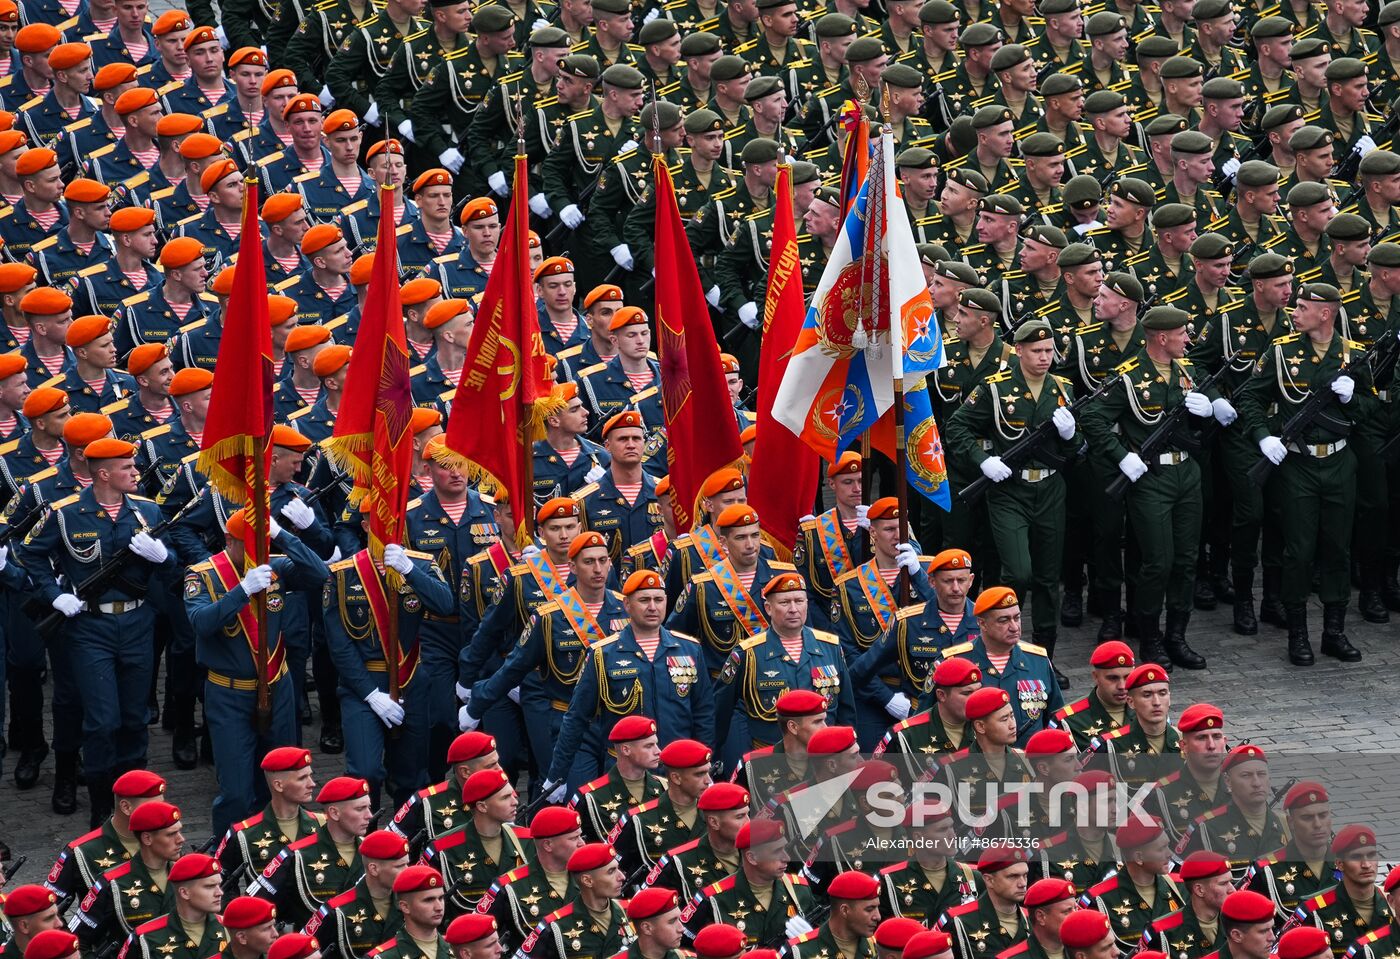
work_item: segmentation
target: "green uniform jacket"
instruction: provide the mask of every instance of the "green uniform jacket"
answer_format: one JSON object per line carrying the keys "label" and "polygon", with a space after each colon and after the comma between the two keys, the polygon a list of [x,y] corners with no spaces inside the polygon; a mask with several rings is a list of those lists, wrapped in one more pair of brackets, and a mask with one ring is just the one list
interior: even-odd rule
{"label": "green uniform jacket", "polygon": [[[344,41],[326,69],[325,79],[339,107],[351,110],[361,117],[369,110],[376,85],[389,69],[394,53],[403,42],[404,36],[390,19],[381,13],[366,20]],[[405,26],[410,35],[426,30],[428,23],[415,17]],[[386,128],[387,136],[398,136],[397,128]]]}
{"label": "green uniform jacket", "polygon": [[[1306,401],[1313,384],[1325,390],[1324,379],[1346,363],[1354,364],[1350,374],[1357,384],[1351,402],[1344,405],[1334,396],[1299,439],[1305,444],[1327,444],[1349,436],[1352,427],[1370,415],[1377,401],[1370,383],[1369,370],[1359,362],[1364,351],[1361,344],[1334,334],[1323,357],[1318,357],[1310,340],[1301,334],[1293,333],[1276,339],[1257,364],[1257,372],[1242,388],[1237,406],[1245,429],[1255,443],[1272,434]],[[1269,415],[1275,403],[1278,409],[1277,415]]]}
{"label": "green uniform jacket", "polygon": [[[1082,413],[1082,425],[1093,451],[1116,465],[1130,452],[1136,452],[1168,411],[1183,402],[1182,398],[1200,377],[1187,359],[1172,361],[1167,378],[1160,374],[1144,348],[1116,369],[1124,376],[1103,398]],[[1160,452],[1171,450],[1193,450],[1199,448],[1198,434],[1191,421],[1200,419],[1188,416]],[[1218,394],[1213,388],[1205,392],[1210,399],[1217,398]],[[1121,432],[1115,432],[1115,426],[1121,427]]]}
{"label": "green uniform jacket", "polygon": [[[948,441],[956,456],[964,458],[979,467],[989,456],[1000,455],[1027,433],[1051,418],[1055,409],[1069,404],[1073,399],[1071,383],[1065,378],[1047,374],[1038,398],[1034,399],[1018,364],[985,379],[948,420]],[[1055,432],[1020,469],[1060,468],[1082,443],[1078,429],[1068,442]]]}

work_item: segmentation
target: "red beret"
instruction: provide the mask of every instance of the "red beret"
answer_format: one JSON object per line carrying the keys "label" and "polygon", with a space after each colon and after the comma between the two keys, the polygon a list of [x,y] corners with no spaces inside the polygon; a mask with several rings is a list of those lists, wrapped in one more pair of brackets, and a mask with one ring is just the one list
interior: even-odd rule
{"label": "red beret", "polygon": [[1136,689],[1146,685],[1171,682],[1166,669],[1155,663],[1145,663],[1134,668],[1127,678],[1125,685],[1128,690]]}
{"label": "red beret", "polygon": [[952,946],[952,940],[949,934],[940,930],[922,932],[910,939],[904,948],[901,959],[932,959],[951,950]]}
{"label": "red beret", "polygon": [[581,829],[581,821],[577,810],[563,806],[546,806],[538,812],[530,822],[530,832],[533,839],[555,838]]}
{"label": "red beret", "polygon": [[657,734],[658,729],[655,721],[649,717],[638,714],[633,714],[622,718],[613,726],[609,733],[609,741],[615,743],[631,742],[645,739]]}
{"label": "red beret", "polygon": [[1227,770],[1238,764],[1251,761],[1267,762],[1266,753],[1259,747],[1252,744],[1241,744],[1231,749],[1223,761],[1221,767],[1222,771]]}
{"label": "red beret", "polygon": [[177,824],[181,817],[180,811],[176,806],[159,800],[139,805],[130,815],[129,828],[134,833],[138,833],[168,828]]}
{"label": "red beret", "polygon": [[407,839],[401,835],[388,829],[380,829],[368,834],[360,844],[359,851],[362,858],[389,861],[396,860],[409,854],[409,846]]}
{"label": "red beret", "polygon": [[833,754],[845,752],[852,748],[856,742],[856,735],[853,727],[847,726],[828,726],[816,731],[809,740],[807,747],[808,754],[812,756]]}
{"label": "red beret", "polygon": [[57,895],[47,887],[33,884],[18,886],[4,896],[3,913],[8,919],[17,919],[38,913],[57,902]]}
{"label": "red beret", "polygon": [[1290,788],[1283,799],[1283,809],[1291,810],[1297,807],[1329,802],[1330,798],[1326,788],[1322,785],[1314,781],[1302,781]]}
{"label": "red beret", "polygon": [[1086,949],[1102,941],[1111,931],[1109,919],[1104,914],[1092,909],[1080,909],[1069,914],[1062,923],[1060,930],[1060,938],[1066,949]]}
{"label": "red beret", "polygon": [[307,959],[319,949],[319,944],[314,937],[300,933],[291,932],[280,935],[270,946],[266,955],[266,959]]}
{"label": "red beret", "polygon": [[571,855],[566,867],[569,872],[586,872],[601,868],[616,860],[616,854],[612,846],[607,843],[590,843],[582,846]]}
{"label": "red beret", "polygon": [[713,784],[702,793],[697,803],[699,811],[723,811],[741,809],[747,807],[749,800],[749,795],[746,789],[734,783],[722,782]]}
{"label": "red beret", "polygon": [[467,805],[490,798],[505,788],[510,786],[510,776],[501,769],[483,769],[472,774],[463,785],[461,791],[463,804]]}
{"label": "red beret", "polygon": [[1387,893],[1392,892],[1400,883],[1400,865],[1392,868],[1386,877],[1383,883],[1383,890]]}
{"label": "red beret", "polygon": [[310,766],[312,761],[309,749],[297,746],[285,746],[276,748],[268,752],[261,762],[261,769],[267,772],[282,772],[296,770]]}
{"label": "red beret", "polygon": [[851,783],[850,788],[857,791],[863,791],[881,783],[899,781],[899,772],[891,763],[877,759],[864,761],[860,767]]}
{"label": "red beret", "polygon": [[24,949],[24,959],[59,959],[78,953],[78,938],[64,929],[49,929],[38,933]]}
{"label": "red beret", "polygon": [[1178,728],[1182,733],[1189,733],[1203,730],[1223,728],[1223,715],[1219,708],[1211,704],[1199,703],[1186,708],[1179,717]]}
{"label": "red beret", "polygon": [[1115,834],[1115,840],[1121,850],[1139,848],[1152,842],[1164,833],[1161,821],[1155,817],[1146,817],[1134,816],[1118,828]]}
{"label": "red beret", "polygon": [[879,894],[879,883],[873,878],[865,873],[851,870],[839,873],[828,885],[828,898],[835,900],[859,901],[877,898]]}
{"label": "red beret", "polygon": [[1196,881],[1221,875],[1230,871],[1230,862],[1224,855],[1211,851],[1201,850],[1191,853],[1181,864],[1179,871],[1180,878],[1184,882]]}
{"label": "red beret", "polygon": [[440,873],[433,867],[421,864],[415,864],[407,867],[399,873],[393,884],[393,892],[397,894],[411,893],[431,890],[444,886],[444,881]]}
{"label": "red beret", "polygon": [[976,864],[976,868],[980,873],[987,874],[998,872],[1019,863],[1026,861],[1026,854],[1024,850],[1005,845],[991,845],[982,850]]}
{"label": "red beret", "polygon": [[449,748],[447,758],[448,764],[458,764],[479,758],[496,750],[495,738],[486,733],[477,731],[463,733],[455,738]]}
{"label": "red beret", "polygon": [[769,818],[753,819],[741,826],[736,839],[736,849],[746,849],[784,840],[785,834],[782,821]]}
{"label": "red beret", "polygon": [[1031,909],[1076,897],[1077,893],[1073,883],[1061,878],[1045,878],[1039,880],[1030,886],[1023,902],[1024,908]]}
{"label": "red beret", "polygon": [[885,949],[902,950],[913,937],[927,929],[923,924],[915,920],[905,917],[892,917],[881,922],[876,930],[875,939],[877,946]]}
{"label": "red beret", "polygon": [[499,931],[494,916],[481,913],[469,913],[457,917],[449,925],[444,935],[445,941],[454,946],[473,943],[486,939]]}
{"label": "red beret", "polygon": [[276,914],[273,904],[266,900],[251,896],[239,896],[227,904],[220,921],[225,928],[233,931],[250,929],[273,920]]}
{"label": "red beret", "polygon": [[917,828],[952,819],[953,815],[951,806],[933,801],[914,802],[905,810],[903,825],[907,828]]}
{"label": "red beret", "polygon": [[113,785],[113,794],[120,798],[149,798],[162,795],[165,791],[166,781],[159,775],[148,770],[131,770],[118,777]]}
{"label": "red beret", "polygon": [[1274,902],[1266,896],[1250,890],[1231,892],[1225,899],[1221,909],[1222,917],[1237,923],[1253,923],[1272,922],[1275,910]]}
{"label": "red beret", "polygon": [[1135,657],[1133,651],[1127,644],[1117,640],[1111,640],[1099,644],[1093,651],[1090,658],[1090,663],[1094,668],[1107,669],[1123,667],[1133,667],[1135,663]]}
{"label": "red beret", "polygon": [[323,805],[356,799],[370,794],[367,780],[348,776],[334,777],[323,786],[316,797],[316,802]]}
{"label": "red beret", "polygon": [[966,717],[968,721],[984,719],[1010,704],[1009,694],[1004,690],[994,686],[985,686],[972,693],[966,701]]}
{"label": "red beret", "polygon": [[940,687],[955,687],[968,685],[981,682],[981,670],[975,663],[965,658],[954,656],[943,660],[936,665],[933,674],[933,685]]}
{"label": "red beret", "polygon": [[1279,938],[1276,948],[1278,959],[1308,959],[1323,953],[1330,955],[1330,944],[1328,934],[1323,930],[1311,925],[1300,925],[1287,931]]}
{"label": "red beret", "polygon": [[1377,844],[1375,830],[1368,826],[1359,824],[1348,824],[1336,833],[1331,845],[1331,850],[1334,856],[1340,858],[1364,848],[1374,848]]}
{"label": "red beret", "polygon": [[696,955],[702,959],[726,959],[742,951],[746,942],[745,934],[735,926],[721,923],[713,923],[700,929],[695,938],[694,947]]}
{"label": "red beret", "polygon": [[709,765],[713,757],[710,748],[697,740],[681,739],[669,744],[661,750],[660,763],[669,769],[685,769]]}
{"label": "red beret", "polygon": [[640,891],[628,903],[626,909],[627,918],[634,922],[653,918],[671,911],[677,908],[676,893],[670,889],[659,887],[650,887]]}
{"label": "red beret", "polygon": [[797,689],[782,693],[775,702],[775,709],[780,719],[801,717],[821,714],[827,711],[826,698],[813,690]]}
{"label": "red beret", "polygon": [[1031,736],[1027,742],[1024,751],[1027,756],[1058,754],[1068,752],[1074,749],[1074,742],[1071,734],[1064,730],[1056,728],[1046,728],[1038,731]]}
{"label": "red beret", "polygon": [[215,857],[200,853],[187,853],[179,858],[170,866],[167,877],[169,882],[181,882],[210,877],[221,873],[221,865]]}

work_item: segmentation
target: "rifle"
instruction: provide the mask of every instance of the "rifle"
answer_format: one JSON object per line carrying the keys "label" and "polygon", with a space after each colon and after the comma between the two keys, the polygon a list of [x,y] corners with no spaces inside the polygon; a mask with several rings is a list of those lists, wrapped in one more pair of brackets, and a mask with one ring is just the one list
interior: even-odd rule
{"label": "rifle", "polygon": [[49,512],[52,508],[51,504],[43,502],[33,507],[16,522],[8,524],[3,531],[0,531],[0,545],[6,544],[15,537],[27,535],[30,529],[35,525],[42,514]]}
{"label": "rifle", "polygon": [[[587,214],[583,207],[597,188],[598,178],[596,178],[582,189],[574,205]],[[552,244],[558,241],[564,232],[571,229],[561,220],[545,237],[546,244]]]}
{"label": "rifle", "polygon": [[[1349,182],[1356,180],[1363,157],[1359,150],[1354,149],[1341,161],[1337,165],[1333,173],[1333,178]],[[1392,110],[1384,124],[1376,130],[1372,140],[1379,145],[1384,144],[1400,130],[1400,114]]]}
{"label": "rifle", "polygon": [[[1186,403],[1182,403],[1162,414],[1155,429],[1144,439],[1137,451],[1145,463],[1149,463],[1175,434],[1187,414]],[[1109,484],[1106,490],[1108,496],[1115,501],[1121,500],[1128,487],[1133,482],[1120,472]],[[1220,368],[1192,386],[1192,391],[1203,392],[1211,387],[1229,365],[1224,363]]]}
{"label": "rifle", "polygon": [[15,877],[25,864],[29,857],[22,855],[13,861],[8,867],[4,869],[3,876],[4,882],[8,883]]}
{"label": "rifle", "polygon": [[[1329,386],[1340,376],[1349,374],[1354,364],[1346,362],[1318,383],[1314,384],[1305,400],[1283,425],[1278,438],[1286,445],[1295,441],[1334,398]],[[1257,485],[1263,486],[1275,465],[1267,457],[1261,455],[1259,459],[1248,471],[1249,478]]]}
{"label": "rifle", "polygon": [[[1014,471],[1022,464],[1030,459],[1052,434],[1058,435],[1052,421],[1047,419],[1032,431],[1024,435],[1004,452],[1000,457],[1003,463]],[[1121,377],[1122,373],[1115,373],[1107,377],[1091,392],[1073,401],[1068,408],[1073,413],[1078,414],[1104,396]],[[958,493],[959,498],[970,505],[976,502],[993,482],[983,474]]]}
{"label": "rifle", "polygon": [[343,481],[348,478],[348,472],[336,471],[325,485],[314,490],[306,497],[301,500],[306,506],[313,506],[332,491]]}
{"label": "rifle", "polygon": [[[80,599],[85,600],[96,595],[129,567],[131,561],[128,549],[122,549],[102,563],[100,567],[87,578],[75,586],[73,593]],[[154,528],[146,531],[155,540],[175,525],[203,499],[209,487],[204,487],[171,517],[164,520]],[[38,621],[35,628],[41,636],[47,638],[59,624],[68,618],[56,610],[51,610]]]}

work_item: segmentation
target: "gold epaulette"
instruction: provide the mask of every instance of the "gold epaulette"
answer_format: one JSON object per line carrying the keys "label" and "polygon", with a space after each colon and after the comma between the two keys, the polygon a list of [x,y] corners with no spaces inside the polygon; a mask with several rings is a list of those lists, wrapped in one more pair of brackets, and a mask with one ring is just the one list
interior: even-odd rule
{"label": "gold epaulette", "polygon": [[1115,372],[1123,374],[1129,374],[1138,367],[1138,358],[1132,357],[1115,367]]}
{"label": "gold epaulette", "polygon": [[31,251],[41,251],[57,243],[58,236],[56,234],[45,238],[31,245]]}
{"label": "gold epaulette", "polygon": [[404,224],[398,227],[395,232],[396,236],[400,236],[407,235],[412,229],[413,224],[409,223],[408,224]]}
{"label": "gold epaulette", "polygon": [[279,293],[283,290],[289,288],[299,282],[301,278],[300,276],[293,276],[276,283],[274,287]]}
{"label": "gold epaulette", "polygon": [[1027,652],[1044,657],[1048,658],[1048,654],[1045,648],[1031,643],[1019,642],[1018,648]]}
{"label": "gold epaulette", "polygon": [[589,483],[569,494],[569,497],[575,501],[579,502],[599,489],[598,483]]}
{"label": "gold epaulette", "polygon": [[143,292],[135,294],[122,300],[122,306],[134,306],[145,301],[149,298],[150,291],[143,291]]}
{"label": "gold epaulette", "polygon": [[926,607],[926,603],[920,603],[901,608],[896,613],[896,620],[903,620],[919,616],[923,613]]}
{"label": "gold epaulette", "polygon": [[166,423],[138,434],[142,440],[151,439],[164,435],[170,432],[172,424]]}
{"label": "gold epaulette", "polygon": [[129,399],[121,399],[108,404],[101,408],[101,412],[105,415],[109,415],[112,413],[122,411],[128,405]]}
{"label": "gold epaulette", "polygon": [[966,642],[945,648],[942,652],[945,659],[963,654],[972,650],[973,646],[971,642]]}
{"label": "gold epaulette", "polygon": [[577,376],[580,377],[584,377],[592,375],[603,370],[607,367],[605,363],[598,363],[578,371]]}
{"label": "gold epaulette", "polygon": [[1000,383],[1011,380],[1011,370],[1003,370],[988,376],[983,382],[987,384]]}

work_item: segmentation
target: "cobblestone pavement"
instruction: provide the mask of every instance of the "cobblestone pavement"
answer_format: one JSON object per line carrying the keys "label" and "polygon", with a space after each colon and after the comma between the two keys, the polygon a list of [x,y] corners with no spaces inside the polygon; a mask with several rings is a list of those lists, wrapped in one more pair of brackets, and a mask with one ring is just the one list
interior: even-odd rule
{"label": "cobblestone pavement", "polygon": [[[1173,715],[1192,702],[1212,701],[1224,710],[1231,743],[1247,738],[1275,755],[1275,784],[1321,762],[1327,766],[1323,778],[1332,791],[1338,824],[1361,819],[1377,825],[1387,849],[1387,862],[1400,860],[1400,717],[1393,694],[1400,667],[1400,621],[1384,626],[1365,625],[1353,612],[1348,635],[1367,657],[1362,664],[1346,665],[1320,656],[1312,669],[1296,669],[1287,663],[1283,631],[1262,624],[1258,637],[1239,637],[1230,632],[1228,607],[1194,614],[1188,638],[1210,661],[1205,672],[1174,672]],[[80,811],[72,817],[56,817],[49,808],[53,759],[49,759],[37,787],[22,793],[13,786],[11,755],[0,783],[0,835],[18,855],[31,857],[19,879],[40,880],[63,843],[87,829],[87,798],[80,793]],[[217,788],[212,766],[204,765],[193,771],[176,771],[170,761],[170,735],[157,727],[151,727],[150,766],[171,781],[170,797],[186,813],[186,837],[197,845],[209,836],[209,806]],[[1086,658],[1095,641],[1096,625],[1062,632],[1058,654],[1074,685],[1065,696],[1076,698],[1088,688]],[[344,771],[344,757],[315,754],[315,771],[320,782]],[[1322,611],[1314,604],[1312,618],[1316,647]],[[315,723],[305,731],[308,742],[316,742]]]}

